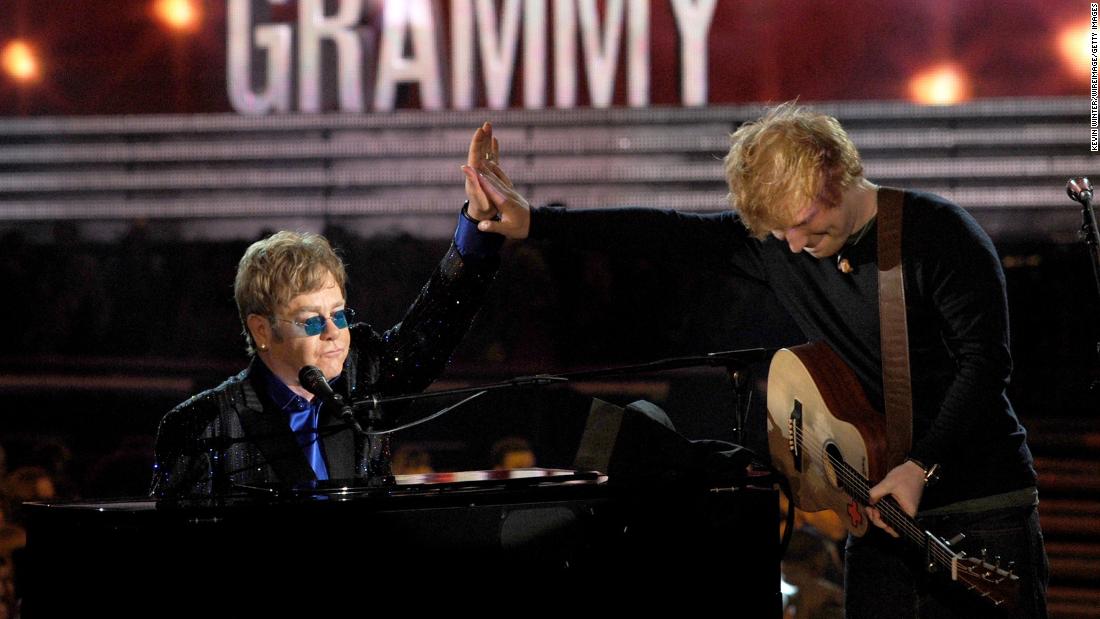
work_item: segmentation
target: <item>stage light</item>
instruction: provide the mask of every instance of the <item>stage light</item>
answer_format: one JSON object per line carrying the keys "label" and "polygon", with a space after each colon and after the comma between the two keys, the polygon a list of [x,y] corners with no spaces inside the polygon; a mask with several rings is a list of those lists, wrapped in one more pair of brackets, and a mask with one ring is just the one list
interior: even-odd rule
{"label": "stage light", "polygon": [[1067,68],[1074,76],[1085,80],[1089,79],[1091,72],[1091,43],[1090,38],[1091,28],[1088,20],[1077,24],[1066,27],[1057,35],[1057,46],[1061,57]]}
{"label": "stage light", "polygon": [[189,32],[196,30],[201,18],[201,12],[198,3],[194,0],[156,0],[153,7],[154,13],[158,19],[170,28],[180,32]]}
{"label": "stage light", "polygon": [[970,88],[969,79],[963,70],[952,63],[945,63],[927,69],[918,73],[910,79],[909,84],[910,97],[914,102],[927,105],[948,105],[957,103],[968,99]]}
{"label": "stage light", "polygon": [[0,55],[0,64],[8,75],[18,81],[26,83],[36,81],[40,76],[40,68],[39,61],[32,47],[24,41],[14,40],[5,45]]}

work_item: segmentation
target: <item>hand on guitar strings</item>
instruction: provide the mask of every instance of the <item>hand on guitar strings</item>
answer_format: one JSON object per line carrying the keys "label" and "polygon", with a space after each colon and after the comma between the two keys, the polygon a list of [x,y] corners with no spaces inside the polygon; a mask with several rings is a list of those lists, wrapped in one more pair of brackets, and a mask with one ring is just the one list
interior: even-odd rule
{"label": "hand on guitar strings", "polygon": [[906,514],[911,517],[915,516],[922,496],[925,484],[925,471],[917,464],[909,460],[891,470],[882,481],[870,489],[869,494],[871,506],[867,508],[867,514],[872,523],[882,529],[895,538],[899,537],[898,532],[884,521],[879,509],[873,506],[882,498],[888,495],[892,495],[897,503]]}

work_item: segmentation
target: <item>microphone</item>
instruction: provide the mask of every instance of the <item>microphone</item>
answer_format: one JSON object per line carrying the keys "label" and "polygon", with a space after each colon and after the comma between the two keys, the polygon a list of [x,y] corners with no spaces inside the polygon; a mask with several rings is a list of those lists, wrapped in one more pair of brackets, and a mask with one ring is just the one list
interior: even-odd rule
{"label": "microphone", "polygon": [[1092,199],[1092,187],[1087,177],[1070,179],[1067,183],[1066,190],[1070,198],[1086,206]]}
{"label": "microphone", "polygon": [[323,402],[331,402],[335,409],[337,416],[360,433],[364,433],[354,415],[352,408],[345,403],[341,395],[335,392],[326,380],[322,371],[316,366],[307,365],[301,368],[298,376],[300,384],[311,393],[321,398]]}

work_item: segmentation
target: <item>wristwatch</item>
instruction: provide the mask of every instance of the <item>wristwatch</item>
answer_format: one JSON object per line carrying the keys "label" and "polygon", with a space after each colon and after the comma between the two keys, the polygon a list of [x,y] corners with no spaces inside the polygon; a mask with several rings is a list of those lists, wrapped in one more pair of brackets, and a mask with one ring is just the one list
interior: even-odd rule
{"label": "wristwatch", "polygon": [[906,460],[915,464],[924,471],[924,482],[925,486],[932,485],[940,479],[940,465],[937,463],[927,466],[915,458],[910,457]]}

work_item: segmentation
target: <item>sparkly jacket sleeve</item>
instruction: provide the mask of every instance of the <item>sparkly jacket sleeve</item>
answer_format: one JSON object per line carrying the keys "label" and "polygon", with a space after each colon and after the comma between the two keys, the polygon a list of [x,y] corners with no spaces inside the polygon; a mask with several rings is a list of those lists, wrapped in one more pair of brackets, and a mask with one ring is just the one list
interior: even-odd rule
{"label": "sparkly jacket sleeve", "polygon": [[357,384],[352,386],[352,396],[367,394],[391,395],[422,391],[441,373],[475,317],[499,263],[497,256],[476,260],[465,260],[453,243],[447,253],[407,311],[401,322],[381,334],[363,324],[353,329],[353,342],[357,355]]}

